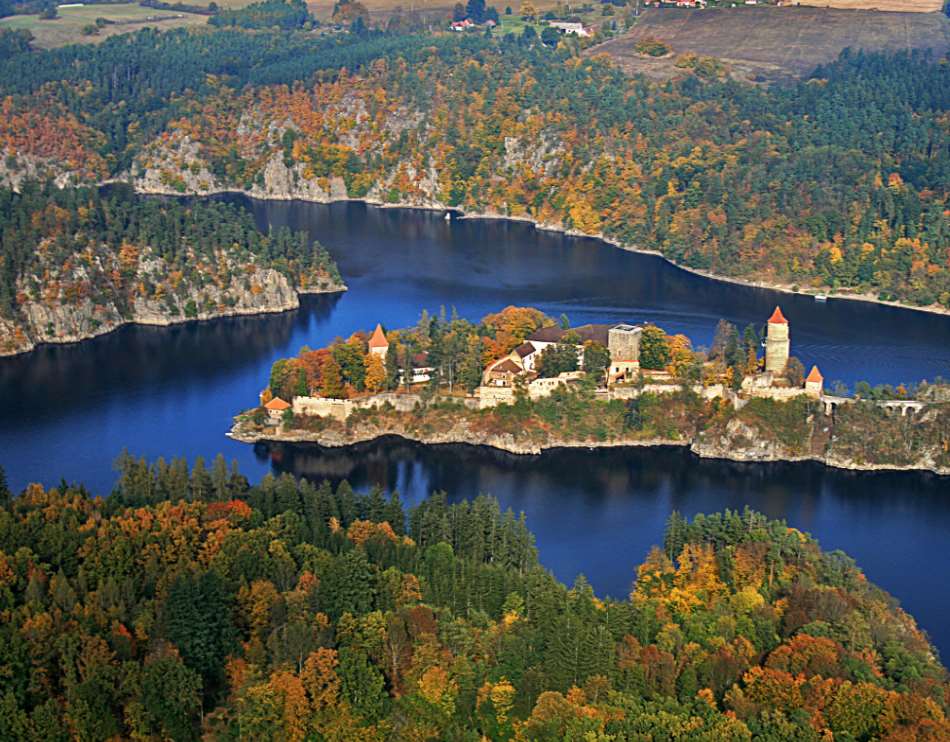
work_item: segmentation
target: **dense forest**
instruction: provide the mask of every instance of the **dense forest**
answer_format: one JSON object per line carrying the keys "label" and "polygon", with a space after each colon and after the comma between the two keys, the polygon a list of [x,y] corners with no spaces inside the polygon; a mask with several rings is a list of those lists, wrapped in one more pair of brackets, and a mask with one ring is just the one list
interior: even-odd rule
{"label": "dense forest", "polygon": [[[656,250],[685,265],[733,276],[795,284],[847,288],[887,299],[950,306],[947,215],[949,67],[919,53],[885,55],[851,52],[796,85],[761,88],[684,69],[681,79],[662,83],[626,77],[604,57],[580,58],[562,50],[477,36],[344,34],[318,39],[299,33],[220,31],[143,32],[89,46],[15,55],[0,69],[0,137],[15,160],[52,162],[85,178],[128,172],[154,176],[171,190],[246,189],[262,194],[330,192],[338,182],[346,195],[399,203],[440,204],[534,219]],[[276,180],[267,173],[277,167],[289,172]]]}
{"label": "dense forest", "polygon": [[[48,312],[60,307],[59,317],[88,314],[90,323],[111,321],[113,311],[121,318],[136,319],[136,310],[193,318],[206,313],[224,312],[263,292],[262,283],[273,282],[272,275],[282,275],[289,292],[343,287],[335,263],[320,243],[313,243],[303,234],[281,229],[267,235],[260,233],[248,211],[225,203],[206,201],[190,203],[173,199],[141,199],[126,186],[116,186],[103,193],[94,188],[59,188],[49,183],[25,182],[19,192],[0,188],[0,350],[15,350],[31,335],[30,324],[41,320],[53,325],[59,320]],[[39,315],[32,309],[43,306]]]}
{"label": "dense forest", "polygon": [[124,455],[112,497],[94,500],[78,484],[47,490],[33,484],[15,499],[0,481],[0,738],[37,740],[175,739],[344,740],[698,740],[947,739],[947,674],[915,622],[840,552],[824,553],[809,535],[748,510],[684,519],[673,513],[661,542],[631,574],[632,592],[622,600],[596,596],[582,576],[568,589],[542,568],[526,523],[488,496],[452,504],[443,492],[406,511],[398,496],[270,475],[254,486],[220,457],[211,464],[160,461],[151,465]]}

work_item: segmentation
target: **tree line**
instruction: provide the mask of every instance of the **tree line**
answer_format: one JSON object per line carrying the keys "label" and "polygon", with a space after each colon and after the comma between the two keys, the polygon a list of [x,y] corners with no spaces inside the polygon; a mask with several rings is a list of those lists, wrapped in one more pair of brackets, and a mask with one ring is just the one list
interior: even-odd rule
{"label": "tree line", "polygon": [[396,494],[267,475],[255,486],[220,456],[212,462],[146,462],[124,454],[117,463],[119,479],[110,498],[92,498],[80,485],[30,486],[14,498],[0,472],[0,731],[4,739],[64,740],[127,737],[189,739],[470,740],[656,739],[683,736],[698,740],[941,738],[947,736],[947,673],[915,622],[840,552],[824,552],[809,535],[750,510],[684,518],[673,512],[661,542],[637,569],[629,598],[599,598],[582,576],[568,588],[542,569],[527,525],[488,496],[454,503],[442,492],[407,510]]}

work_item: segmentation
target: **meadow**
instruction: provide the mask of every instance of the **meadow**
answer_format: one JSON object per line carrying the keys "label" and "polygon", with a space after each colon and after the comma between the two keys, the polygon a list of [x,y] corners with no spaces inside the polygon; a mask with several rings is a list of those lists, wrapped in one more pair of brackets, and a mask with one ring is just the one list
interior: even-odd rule
{"label": "meadow", "polygon": [[920,13],[939,12],[943,5],[943,0],[798,0],[799,4],[813,6],[853,10],[872,10],[896,12],[915,12]]}
{"label": "meadow", "polygon": [[[891,51],[913,48],[931,48],[937,57],[950,50],[950,21],[941,14],[907,13],[843,10],[808,7],[762,7],[754,8],[691,10],[670,9],[648,10],[629,32],[588,50],[587,55],[608,54],[628,72],[645,74],[656,79],[666,79],[677,73],[676,56],[687,52],[712,57],[725,62],[734,78],[756,82],[789,81],[809,74],[817,65],[832,61],[847,47]],[[648,58],[636,51],[636,43],[644,39],[658,39],[671,48],[673,54],[666,59]]]}
{"label": "meadow", "polygon": [[[98,4],[58,8],[58,18],[47,20],[42,19],[37,15],[16,15],[0,19],[0,28],[27,29],[34,35],[34,47],[49,49],[76,43],[97,43],[111,36],[132,32],[150,26],[166,29],[206,24],[206,16],[143,7],[137,4],[123,4]],[[84,34],[84,29],[95,25],[99,17],[112,22],[99,28],[95,35]]]}

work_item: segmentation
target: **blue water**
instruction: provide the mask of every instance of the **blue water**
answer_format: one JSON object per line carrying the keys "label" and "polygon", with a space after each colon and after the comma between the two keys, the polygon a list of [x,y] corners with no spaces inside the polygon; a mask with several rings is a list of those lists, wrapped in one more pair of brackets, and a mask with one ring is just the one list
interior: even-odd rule
{"label": "blue water", "polygon": [[372,208],[357,204],[254,203],[233,198],[253,209],[261,226],[286,224],[305,229],[331,249],[351,290],[343,295],[306,298],[299,312],[160,328],[130,327],[80,345],[42,348],[24,357],[0,360],[0,459],[14,489],[31,482],[83,481],[94,494],[108,495],[115,478],[111,464],[123,448],[147,458],[225,454],[254,481],[271,469],[396,488],[412,503],[438,487],[458,498],[489,492],[516,510],[524,510],[537,537],[542,562],[568,583],[583,571],[599,593],[627,594],[635,566],[661,537],[663,524],[673,507],[687,514],[751,506],[814,534],[826,548],[842,548],[916,617],[946,653],[950,651],[950,592],[940,589],[950,581],[950,481],[921,474],[852,474],[810,465],[739,465],[699,460],[682,451],[559,452],[523,459],[475,448],[425,448],[387,441],[352,452],[255,448],[225,438],[233,413],[253,405],[274,360],[375,325],[397,327],[414,323],[423,307],[436,314],[441,305],[473,320],[509,304],[538,306],[555,317],[565,312],[574,323],[622,320],[655,322],[671,332],[684,332],[698,345],[709,344],[718,318],[761,325],[778,302],[791,323],[792,349],[808,366],[817,362],[828,381],[894,383],[950,375],[950,318],[850,301],[815,301],[698,278],[653,257],[619,251],[594,240],[568,238],[515,223],[468,220],[446,223],[438,213]]}

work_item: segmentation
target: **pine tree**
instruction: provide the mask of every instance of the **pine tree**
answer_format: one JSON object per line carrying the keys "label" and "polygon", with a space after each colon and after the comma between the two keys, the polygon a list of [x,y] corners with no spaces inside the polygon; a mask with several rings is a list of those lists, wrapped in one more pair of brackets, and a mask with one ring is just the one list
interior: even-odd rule
{"label": "pine tree", "polygon": [[0,465],[0,508],[8,508],[12,501],[12,494],[9,488],[5,471],[2,465]]}
{"label": "pine tree", "polygon": [[679,555],[687,539],[688,524],[686,520],[681,516],[677,510],[673,510],[668,518],[664,535],[664,552],[671,561],[676,559]]}

